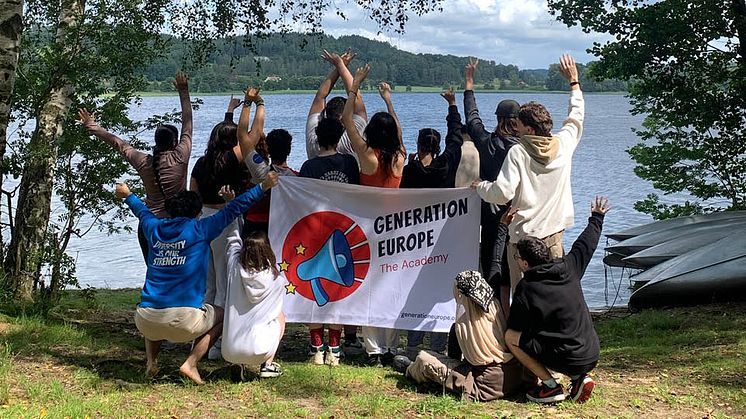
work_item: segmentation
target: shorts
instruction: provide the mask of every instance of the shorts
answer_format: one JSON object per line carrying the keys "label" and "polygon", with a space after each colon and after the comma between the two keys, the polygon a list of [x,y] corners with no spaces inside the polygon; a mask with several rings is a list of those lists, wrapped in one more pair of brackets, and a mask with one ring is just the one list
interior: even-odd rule
{"label": "shorts", "polygon": [[166,340],[177,343],[189,342],[207,333],[216,323],[215,311],[212,305],[207,304],[200,308],[187,307],[157,308],[149,308],[137,307],[135,314],[135,323],[138,329],[145,338],[152,341]]}

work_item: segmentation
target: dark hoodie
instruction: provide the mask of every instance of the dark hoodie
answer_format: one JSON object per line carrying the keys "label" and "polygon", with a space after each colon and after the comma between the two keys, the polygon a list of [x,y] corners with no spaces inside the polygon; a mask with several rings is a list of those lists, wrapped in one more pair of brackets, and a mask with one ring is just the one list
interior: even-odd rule
{"label": "dark hoodie", "polygon": [[463,143],[463,127],[457,105],[449,106],[447,118],[446,118],[448,130],[445,140],[446,144],[445,150],[438,156],[434,158],[429,166],[424,166],[419,160],[411,161],[404,168],[400,188],[455,188],[455,178],[461,156],[461,147]]}
{"label": "dark hoodie", "polygon": [[534,267],[525,272],[515,291],[507,328],[522,332],[519,346],[550,368],[561,370],[563,366],[586,366],[598,360],[600,348],[599,341],[583,295],[580,281],[590,261],[598,243],[603,223],[603,215],[594,213],[589,219],[589,224],[573,245],[569,253],[562,259],[552,263]]}

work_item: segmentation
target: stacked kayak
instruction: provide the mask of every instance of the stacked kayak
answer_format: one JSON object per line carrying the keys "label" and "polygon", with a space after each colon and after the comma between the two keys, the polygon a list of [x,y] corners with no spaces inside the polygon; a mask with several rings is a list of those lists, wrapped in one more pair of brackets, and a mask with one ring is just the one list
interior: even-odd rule
{"label": "stacked kayak", "polygon": [[619,241],[605,248],[608,253],[604,260],[606,265],[641,270],[630,278],[635,289],[628,304],[635,307],[646,307],[676,303],[708,302],[715,298],[735,298],[746,294],[746,211],[732,211],[663,220],[605,235],[611,239]]}

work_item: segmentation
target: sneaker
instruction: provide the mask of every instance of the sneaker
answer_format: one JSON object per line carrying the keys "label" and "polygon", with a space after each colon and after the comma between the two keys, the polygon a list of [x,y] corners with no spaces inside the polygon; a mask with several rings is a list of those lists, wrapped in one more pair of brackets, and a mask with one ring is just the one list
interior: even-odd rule
{"label": "sneaker", "polygon": [[383,367],[383,365],[381,361],[381,355],[379,354],[368,354],[366,364],[371,367]]}
{"label": "sneaker", "polygon": [[383,366],[391,366],[395,357],[394,352],[393,354],[390,350],[385,353],[381,355],[381,362]]}
{"label": "sneaker", "polygon": [[526,394],[528,400],[538,403],[553,403],[563,401],[565,397],[564,391],[562,385],[558,383],[555,388],[549,388],[546,384],[542,383],[541,385],[534,388]]}
{"label": "sneaker", "polygon": [[222,360],[222,354],[221,350],[222,342],[222,337],[217,340],[213,346],[209,349],[208,354],[208,359],[211,360]]}
{"label": "sneaker", "polygon": [[592,393],[595,386],[595,383],[593,379],[587,375],[583,375],[583,376],[577,379],[572,381],[569,393],[569,398],[574,401],[578,403],[583,403],[590,399]]}
{"label": "sneaker", "polygon": [[353,340],[349,340],[345,339],[344,344],[344,353],[351,355],[359,355],[364,353],[364,348],[360,341],[356,338]]}
{"label": "sneaker", "polygon": [[309,359],[309,363],[316,365],[324,365],[324,358],[325,344],[320,346],[311,346],[309,353],[310,358]]}
{"label": "sneaker", "polygon": [[341,354],[341,350],[339,346],[333,347],[328,347],[326,352],[325,363],[333,367],[338,366]]}
{"label": "sneaker", "polygon": [[275,378],[281,376],[283,372],[279,364],[275,363],[276,362],[272,362],[268,365],[265,363],[261,364],[259,376],[261,378]]}
{"label": "sneaker", "polygon": [[406,356],[400,355],[396,355],[393,359],[392,366],[394,370],[403,374],[406,374],[407,368],[411,365],[413,361],[412,361]]}

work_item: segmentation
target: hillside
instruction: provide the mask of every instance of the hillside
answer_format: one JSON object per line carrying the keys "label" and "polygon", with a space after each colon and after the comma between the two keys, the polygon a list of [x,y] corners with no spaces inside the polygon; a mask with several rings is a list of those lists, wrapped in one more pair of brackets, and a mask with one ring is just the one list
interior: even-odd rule
{"label": "hillside", "polygon": [[[344,36],[337,38],[324,35],[317,37],[292,33],[288,34],[274,34],[255,42],[256,53],[244,46],[242,38],[227,38],[219,41],[215,51],[208,57],[205,65],[190,70],[190,77],[196,92],[218,92],[239,90],[250,84],[262,84],[266,90],[285,90],[316,89],[330,69],[329,64],[320,58],[322,49],[340,52],[350,47],[358,54],[351,67],[367,62],[372,66],[370,81],[386,80],[403,91],[408,86],[442,87],[463,85],[463,68],[468,58],[451,55],[427,54],[417,54],[400,50],[386,42],[372,40],[359,36]],[[554,80],[560,76],[556,68],[529,70],[522,70],[514,65],[507,65],[484,59],[480,63],[475,82],[480,89],[518,89],[549,90],[564,89],[564,80]],[[172,38],[170,52],[143,72],[151,91],[171,91],[170,81],[178,68],[192,68],[188,45],[182,41]],[[581,80],[586,91],[612,91],[627,90],[623,82],[596,82],[584,80],[585,66],[580,66]]]}

